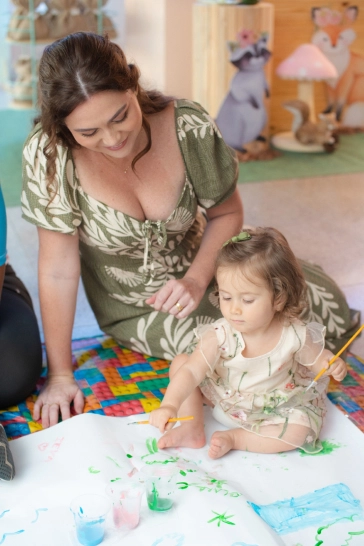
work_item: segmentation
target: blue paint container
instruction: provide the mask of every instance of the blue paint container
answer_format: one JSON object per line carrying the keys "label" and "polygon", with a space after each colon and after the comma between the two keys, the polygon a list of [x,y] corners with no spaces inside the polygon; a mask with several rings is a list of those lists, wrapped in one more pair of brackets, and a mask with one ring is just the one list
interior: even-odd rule
{"label": "blue paint container", "polygon": [[74,516],[78,541],[84,546],[96,546],[103,541],[105,532],[105,523],[107,514],[110,509],[111,505],[110,501],[104,496],[91,494],[89,495],[83,495],[76,498],[72,501],[70,508]]}

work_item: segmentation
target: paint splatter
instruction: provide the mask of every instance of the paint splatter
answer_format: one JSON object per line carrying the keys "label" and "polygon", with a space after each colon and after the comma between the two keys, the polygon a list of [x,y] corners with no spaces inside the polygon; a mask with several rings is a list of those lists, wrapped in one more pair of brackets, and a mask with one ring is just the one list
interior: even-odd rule
{"label": "paint splatter", "polygon": [[[323,540],[319,539],[318,535],[321,535],[322,532],[330,527],[336,523],[343,520],[347,520],[354,521],[354,516],[351,517],[346,517],[340,518],[325,526],[319,528],[317,531],[315,538],[318,542],[314,545],[316,546],[320,546],[325,543],[324,542]],[[364,530],[362,531],[356,531],[358,532],[351,531],[353,532],[349,531],[348,530],[349,538],[345,539],[345,544],[341,545],[344,546],[349,546],[349,542],[351,541],[353,536],[356,536],[364,534]]]}
{"label": "paint splatter", "polygon": [[121,477],[118,477],[114,479],[110,479],[110,482],[114,482],[118,481],[122,479]]}
{"label": "paint splatter", "polygon": [[236,525],[236,524],[228,520],[234,516],[235,515],[232,515],[226,516],[226,512],[225,512],[222,514],[220,514],[214,511],[212,511],[216,516],[207,522],[207,523],[211,523],[212,522],[217,521],[217,526],[220,527],[221,523],[223,523],[231,525]]}
{"label": "paint splatter", "polygon": [[116,460],[109,456],[106,456],[106,458],[113,462],[118,468],[122,468],[118,463]]}
{"label": "paint splatter", "polygon": [[127,453],[126,456],[126,457],[130,459],[130,458],[134,458],[133,457],[132,455]]}
{"label": "paint splatter", "polygon": [[[152,546],[156,546],[163,545],[164,542],[166,546],[183,546],[185,539],[184,535],[182,535],[178,533],[171,533],[173,534],[168,534],[156,540],[152,545]],[[171,540],[175,541],[172,544]]]}
{"label": "paint splatter", "polygon": [[331,454],[334,450],[339,448],[342,447],[340,444],[336,444],[327,440],[322,440],[322,445],[323,449],[319,452],[313,453],[308,453],[300,449],[298,449],[299,453],[301,457],[306,456],[316,456],[327,455]]}
{"label": "paint splatter", "polygon": [[190,483],[181,481],[176,483],[179,487],[179,489],[184,490],[190,487],[195,487],[201,492],[205,491],[209,493],[213,492],[216,493],[221,493],[225,496],[229,496],[232,498],[237,498],[241,496],[241,494],[235,491],[230,491],[229,489],[221,487],[221,485],[211,483],[211,478],[209,478],[202,482]]}
{"label": "paint splatter", "polygon": [[31,523],[35,523],[37,521],[39,517],[39,513],[43,511],[48,511],[48,509],[46,508],[42,508],[34,510],[36,511],[36,518],[32,521],[31,522]]}
{"label": "paint splatter", "polygon": [[4,514],[10,511],[11,510],[6,510],[4,511],[0,514],[0,518],[4,516]]}
{"label": "paint splatter", "polygon": [[[159,460],[153,461],[146,461],[147,466],[148,465],[159,464],[163,464],[165,465],[171,463],[175,463],[180,459],[177,457],[171,457],[170,459],[166,459],[163,461]],[[150,455],[149,453],[148,456]]]}
{"label": "paint splatter", "polygon": [[146,445],[148,452],[148,454],[141,457],[142,459],[150,455],[157,453],[159,451],[156,438],[150,437],[146,439]]}
{"label": "paint splatter", "polygon": [[8,533],[3,534],[3,535],[0,541],[0,545],[3,544],[7,536],[16,535],[17,535],[24,532],[24,530],[19,530],[19,531]]}
{"label": "paint splatter", "polygon": [[256,546],[258,545],[254,545],[248,544],[244,542],[236,542],[231,545],[232,546]]}
{"label": "paint splatter", "polygon": [[251,502],[247,502],[255,511],[259,515],[274,529],[280,534],[295,532],[307,527],[325,524],[326,525],[335,522],[338,518],[353,518],[352,521],[359,520],[364,520],[364,514],[359,500],[355,499],[350,490],[346,485],[339,483],[315,491],[299,497],[277,502],[272,504],[259,506]]}
{"label": "paint splatter", "polygon": [[100,470],[96,469],[92,466],[90,466],[89,468],[88,466],[88,471],[92,474],[96,474],[101,472]]}

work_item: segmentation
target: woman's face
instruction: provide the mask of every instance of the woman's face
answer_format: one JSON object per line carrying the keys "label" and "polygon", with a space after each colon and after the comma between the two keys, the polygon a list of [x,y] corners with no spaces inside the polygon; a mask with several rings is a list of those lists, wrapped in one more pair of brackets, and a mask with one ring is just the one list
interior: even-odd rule
{"label": "woman's face", "polygon": [[99,92],[73,110],[71,114],[65,119],[65,124],[78,144],[85,148],[117,159],[121,159],[135,154],[137,150],[137,142],[142,126],[142,113],[136,95],[131,89],[125,92],[113,91]]}

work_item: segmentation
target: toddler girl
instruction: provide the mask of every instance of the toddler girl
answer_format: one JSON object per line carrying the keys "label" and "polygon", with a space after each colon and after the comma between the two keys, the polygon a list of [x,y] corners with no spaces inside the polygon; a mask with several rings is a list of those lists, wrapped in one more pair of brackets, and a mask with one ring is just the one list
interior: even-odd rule
{"label": "toddler girl", "polygon": [[[339,357],[319,381],[306,392],[306,388],[318,372],[327,365],[333,354],[324,348],[324,327],[317,323],[304,324],[299,318],[306,306],[306,286],[301,269],[284,236],[274,228],[258,228],[254,230],[248,229],[225,243],[218,256],[215,271],[220,307],[223,318],[209,324],[202,324],[194,330],[198,341],[192,355],[180,354],[172,361],[170,373],[171,379],[160,408],[150,413],[150,423],[165,433],[158,443],[159,448],[183,446],[199,448],[205,445],[203,414],[203,402],[213,407],[213,416],[229,430],[214,432],[210,442],[209,457],[216,459],[233,449],[253,452],[274,453],[300,448],[309,453],[319,452],[322,448],[318,438],[325,413],[325,396],[329,374],[340,382],[346,376],[346,363]],[[184,422],[173,430],[169,419],[178,416],[194,415],[194,420]]]}

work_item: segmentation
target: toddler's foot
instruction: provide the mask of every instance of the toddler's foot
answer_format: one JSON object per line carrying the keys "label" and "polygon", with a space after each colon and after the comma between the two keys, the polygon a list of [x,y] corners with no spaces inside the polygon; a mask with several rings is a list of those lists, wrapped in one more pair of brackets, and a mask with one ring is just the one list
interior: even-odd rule
{"label": "toddler's foot", "polygon": [[168,431],[162,436],[158,442],[158,447],[162,449],[170,447],[188,447],[197,449],[202,447],[206,444],[206,440],[203,426],[200,427],[192,426],[188,424],[183,424]]}
{"label": "toddler's foot", "polygon": [[15,470],[13,458],[11,453],[5,431],[2,425],[0,423],[0,480],[5,480],[7,481],[12,480],[15,474]]}
{"label": "toddler's foot", "polygon": [[221,457],[227,453],[234,448],[235,444],[235,429],[231,430],[223,431],[218,431],[213,434],[211,438],[208,454],[212,459],[216,459]]}

